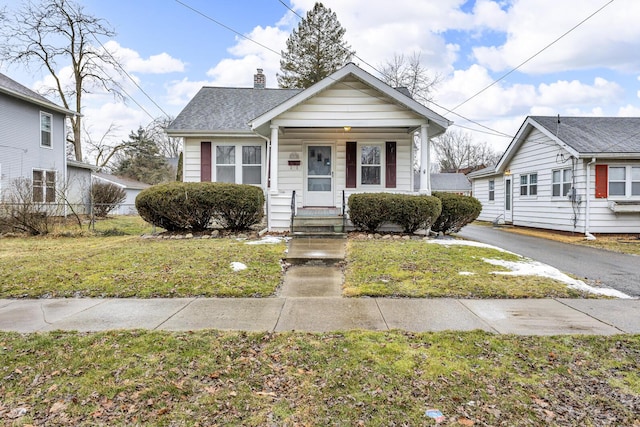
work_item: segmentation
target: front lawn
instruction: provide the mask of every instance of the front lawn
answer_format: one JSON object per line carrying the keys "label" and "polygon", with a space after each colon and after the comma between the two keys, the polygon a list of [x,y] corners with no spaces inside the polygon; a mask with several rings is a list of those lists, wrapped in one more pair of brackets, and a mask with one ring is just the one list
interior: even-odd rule
{"label": "front lawn", "polygon": [[436,425],[425,413],[429,409],[439,409],[445,418],[441,425],[567,426],[636,426],[640,424],[640,336],[586,337],[531,337],[499,336],[482,332],[448,333],[354,332],[325,334],[282,333],[277,334],[207,331],[183,333],[128,331],[87,334],[64,332],[23,335],[0,332],[0,423],[7,425],[91,426],[98,425],[224,425],[267,426],[271,425],[340,426]]}
{"label": "front lawn", "polygon": [[495,249],[472,246],[454,245],[446,246],[422,241],[350,240],[347,247],[344,294],[350,296],[450,297],[461,298],[536,298],[559,297],[580,297],[585,295],[559,281],[544,277],[529,275],[502,275],[494,272],[509,272],[507,268],[487,263],[485,259],[519,262],[523,261],[522,257]]}
{"label": "front lawn", "polygon": [[[250,245],[231,239],[216,239],[170,240],[144,239],[134,236],[116,236],[111,237],[43,238],[5,238],[0,245],[0,298],[76,297],[181,297],[198,296],[247,297],[272,295],[280,283],[282,275],[281,260],[284,254],[285,244]],[[247,265],[246,270],[234,271],[231,266],[232,261]]]}

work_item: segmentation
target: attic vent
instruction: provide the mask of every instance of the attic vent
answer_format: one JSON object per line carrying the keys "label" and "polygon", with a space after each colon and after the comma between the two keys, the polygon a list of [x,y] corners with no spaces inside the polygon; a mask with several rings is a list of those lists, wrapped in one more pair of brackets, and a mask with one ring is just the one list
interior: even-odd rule
{"label": "attic vent", "polygon": [[264,74],[263,73],[263,69],[257,68],[257,72],[254,76],[254,89],[264,89],[266,86],[266,78]]}

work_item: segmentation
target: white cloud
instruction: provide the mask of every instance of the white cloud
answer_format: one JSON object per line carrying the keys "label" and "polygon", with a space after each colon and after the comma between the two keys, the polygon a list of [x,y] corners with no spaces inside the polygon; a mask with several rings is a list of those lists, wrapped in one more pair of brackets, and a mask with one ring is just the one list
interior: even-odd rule
{"label": "white cloud", "polygon": [[[640,16],[640,3],[636,0],[619,0],[612,3],[543,52],[521,69],[527,73],[544,73],[603,67],[624,70],[640,70],[640,57],[629,53],[640,50],[640,28],[637,24],[637,16]],[[500,71],[515,67],[568,31],[603,5],[601,0],[584,0],[577,2],[550,0],[515,0],[509,9],[505,20],[507,24],[507,42],[499,46],[480,46],[473,49],[474,54],[480,64],[492,70]]]}
{"label": "white cloud", "polygon": [[147,59],[142,58],[139,53],[131,49],[123,47],[116,41],[108,41],[104,46],[114,57],[118,59],[122,66],[129,72],[134,72],[156,74],[160,74],[176,72],[183,72],[185,69],[185,63],[178,59],[172,57],[168,54],[164,52],[159,54],[149,56]]}
{"label": "white cloud", "polygon": [[622,90],[620,86],[616,83],[607,81],[601,78],[595,78],[593,85],[587,85],[577,80],[567,81],[563,80],[550,84],[540,84],[539,89],[540,95],[536,101],[538,105],[540,104],[548,106],[561,105],[565,108],[569,106],[580,106],[591,105],[595,103],[610,103],[614,102],[620,97]]}

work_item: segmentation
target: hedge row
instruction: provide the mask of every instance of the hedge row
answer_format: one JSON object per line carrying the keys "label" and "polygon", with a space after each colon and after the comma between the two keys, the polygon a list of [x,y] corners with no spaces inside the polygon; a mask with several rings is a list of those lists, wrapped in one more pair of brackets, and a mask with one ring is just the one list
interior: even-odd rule
{"label": "hedge row", "polygon": [[246,229],[260,221],[263,216],[264,196],[262,190],[255,186],[235,184],[203,182],[194,183],[172,182],[151,187],[142,191],[136,198],[136,207],[140,215],[145,221],[170,231],[186,230],[195,231],[201,231],[207,229],[215,221],[225,228],[236,231]]}
{"label": "hedge row", "polygon": [[359,193],[350,196],[348,202],[350,219],[356,228],[374,232],[384,223],[391,223],[399,225],[404,232],[412,233],[419,229],[428,229],[441,212],[441,204],[439,199],[435,197],[419,195],[408,195],[384,193]]}
{"label": "hedge row", "polygon": [[420,229],[428,229],[445,234],[457,232],[465,225],[475,220],[480,213],[482,207],[479,201],[473,197],[447,193],[435,193],[431,196],[382,193],[362,193],[350,195],[348,202],[350,220],[356,228],[373,232],[386,223],[399,225],[405,233],[412,233]]}

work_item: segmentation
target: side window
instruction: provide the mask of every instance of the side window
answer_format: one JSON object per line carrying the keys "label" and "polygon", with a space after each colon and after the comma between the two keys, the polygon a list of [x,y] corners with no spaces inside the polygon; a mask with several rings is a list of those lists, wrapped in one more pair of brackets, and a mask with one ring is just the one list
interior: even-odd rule
{"label": "side window", "polygon": [[489,192],[488,196],[488,200],[490,201],[494,201],[495,199],[495,182],[494,180],[490,180],[488,183]]}
{"label": "side window", "polygon": [[640,196],[640,167],[632,167],[631,170],[631,195],[634,196]]}
{"label": "side window", "polygon": [[626,174],[626,167],[617,167],[609,166],[609,196],[626,196],[626,179],[625,181]]}
{"label": "side window", "polygon": [[242,146],[242,184],[261,184],[262,180],[262,170],[261,165],[262,161],[261,154],[261,146]]}
{"label": "side window", "polygon": [[537,173],[530,174],[525,174],[520,176],[520,195],[523,196],[532,195],[537,195]]}
{"label": "side window", "polygon": [[235,173],[236,169],[235,162],[236,164],[235,155],[235,146],[216,146],[216,182],[235,183]]}
{"label": "side window", "polygon": [[381,160],[381,147],[377,145],[363,145],[361,148],[361,185],[381,185],[381,169],[382,165]]}
{"label": "side window", "polygon": [[51,147],[52,145],[51,135],[52,131],[52,115],[44,112],[40,112],[40,145],[44,147]]}
{"label": "side window", "polygon": [[572,176],[572,170],[568,168],[567,169],[557,170],[552,171],[552,196],[557,197],[566,196],[569,192],[571,188]]}
{"label": "side window", "polygon": [[56,171],[50,171],[34,170],[32,176],[32,198],[34,203],[54,203],[56,200]]}

